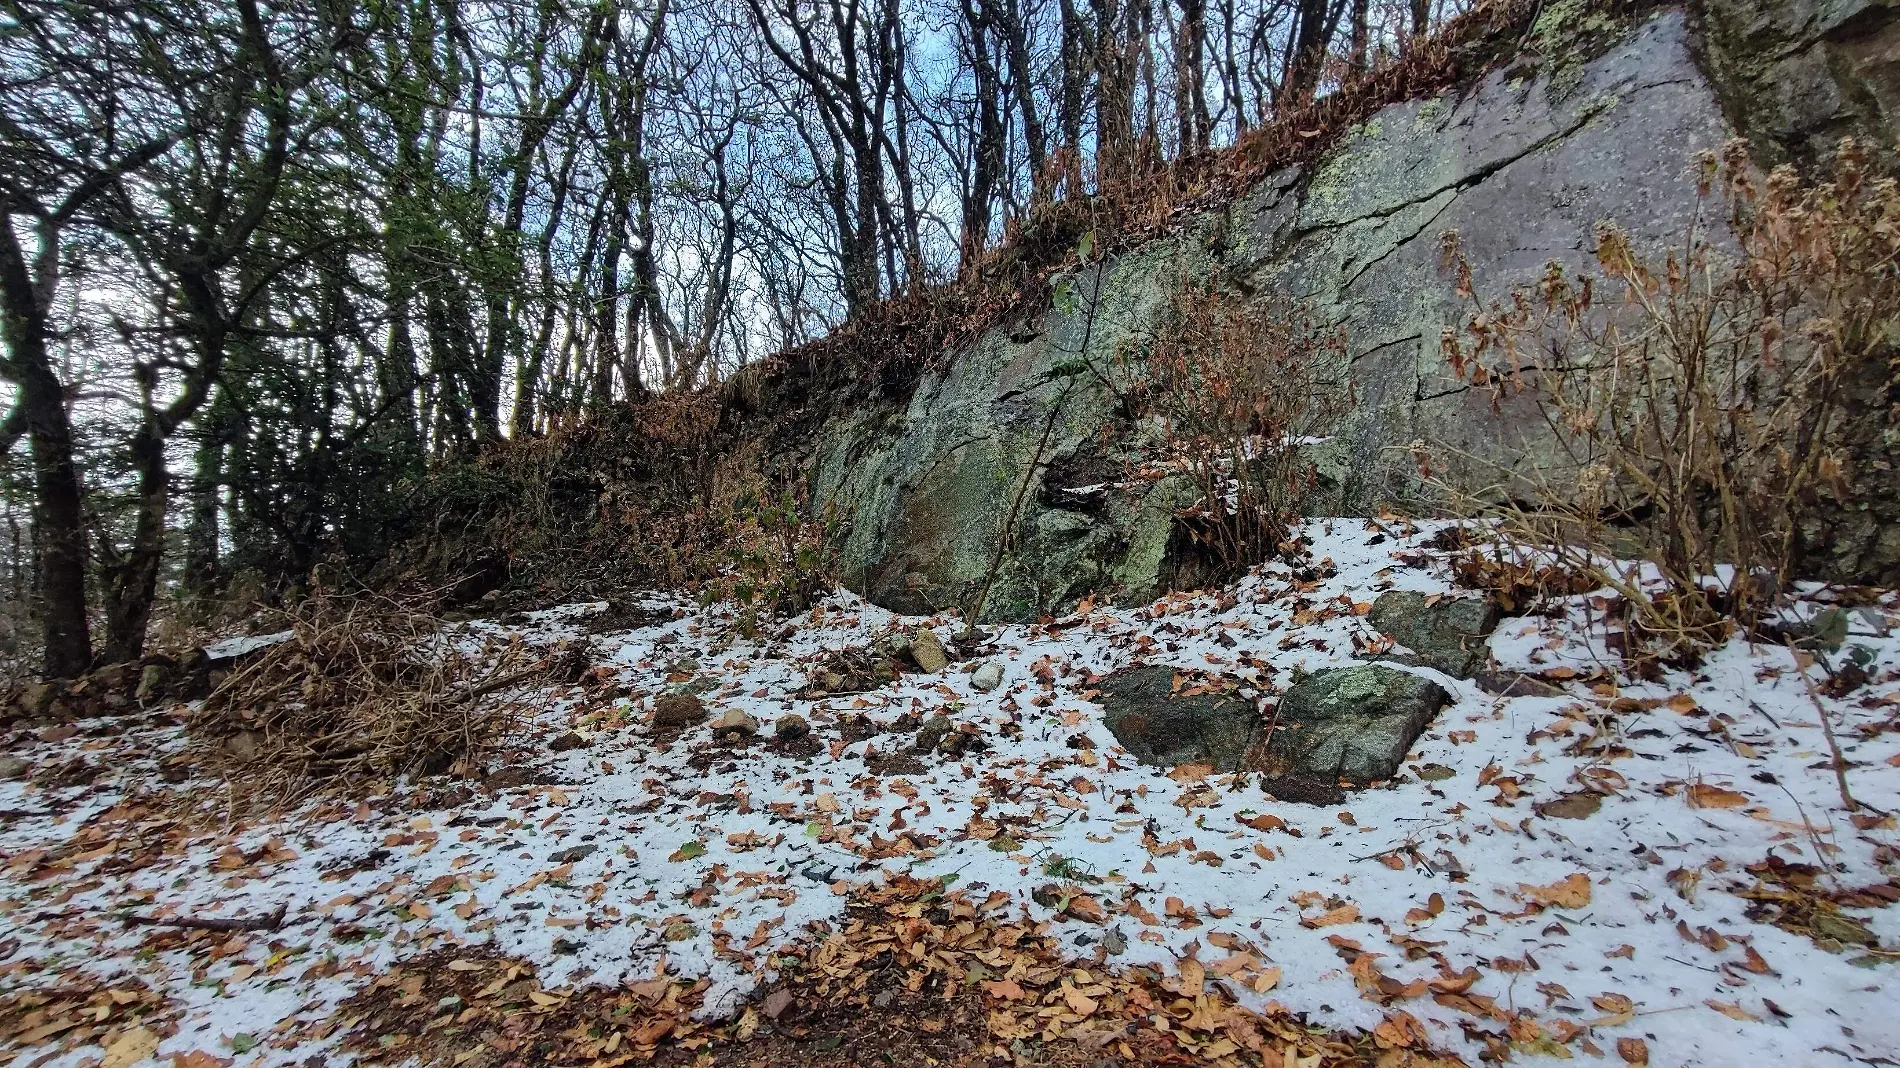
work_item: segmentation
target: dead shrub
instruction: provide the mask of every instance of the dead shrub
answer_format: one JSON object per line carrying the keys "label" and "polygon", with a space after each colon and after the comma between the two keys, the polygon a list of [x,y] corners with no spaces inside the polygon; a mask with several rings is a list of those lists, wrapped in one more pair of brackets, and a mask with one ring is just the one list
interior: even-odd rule
{"label": "dead shrub", "polygon": [[[1465,457],[1495,480],[1442,485],[1457,508],[1492,521],[1502,538],[1554,555],[1554,563],[1613,589],[1629,604],[1631,645],[1661,656],[1686,655],[1724,639],[1735,623],[1752,629],[1788,590],[1825,515],[1853,506],[1853,455],[1892,450],[1851,406],[1850,391],[1890,389],[1900,334],[1900,192],[1892,180],[1871,176],[1865,149],[1845,141],[1829,179],[1811,184],[1784,166],[1758,184],[1740,141],[1697,158],[1699,190],[1705,207],[1679,247],[1656,262],[1612,225],[1600,224],[1595,255],[1602,277],[1574,277],[1554,262],[1537,284],[1487,304],[1472,290],[1472,272],[1454,234],[1446,234],[1444,254],[1472,311],[1461,331],[1446,329],[1441,347],[1454,374],[1492,396],[1494,411],[1509,396],[1530,398],[1561,458],[1527,471]],[[1707,226],[1719,184],[1727,230]]]}
{"label": "dead shrub", "polygon": [[1292,551],[1290,532],[1300,502],[1316,481],[1316,467],[1304,453],[1313,433],[1348,404],[1348,389],[1328,376],[1346,365],[1344,341],[1337,330],[1321,326],[1302,307],[1243,302],[1208,285],[1190,283],[1177,295],[1170,315],[1145,361],[1146,377],[1136,401],[1139,408],[1161,422],[1168,465],[1191,480],[1198,500],[1177,516],[1175,558],[1191,553],[1205,561],[1205,574],[1194,575],[1196,585],[1228,579],[1259,563]]}
{"label": "dead shrub", "polygon": [[499,647],[469,648],[469,638],[448,635],[437,617],[380,599],[344,597],[322,593],[292,611],[292,636],[249,657],[214,689],[188,723],[201,758],[235,787],[255,798],[289,804],[327,786],[339,787],[406,774],[476,773],[514,723],[519,711],[498,697],[547,677],[555,666],[517,642]]}
{"label": "dead shrub", "polygon": [[742,630],[755,630],[760,619],[806,610],[837,586],[837,518],[829,510],[815,514],[804,481],[788,478],[775,481],[766,474],[756,444],[741,447],[720,461],[712,477],[711,501],[695,520],[707,528],[692,558],[679,560],[682,578],[699,579],[702,602],[728,601],[740,605]]}

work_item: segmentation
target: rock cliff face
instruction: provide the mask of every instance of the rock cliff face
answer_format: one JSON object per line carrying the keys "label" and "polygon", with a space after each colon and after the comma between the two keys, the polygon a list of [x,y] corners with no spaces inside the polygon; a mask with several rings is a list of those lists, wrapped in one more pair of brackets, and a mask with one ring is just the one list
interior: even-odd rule
{"label": "rock cliff face", "polygon": [[[1766,0],[1728,0],[1692,17],[1668,8],[1615,31],[1614,44],[1583,55],[1562,46],[1564,5],[1553,2],[1536,32],[1546,47],[1458,92],[1387,107],[1311,168],[1272,175],[1245,197],[1140,250],[1076,272],[1037,319],[994,331],[927,374],[906,401],[862,408],[830,420],[819,435],[815,495],[850,517],[844,550],[846,584],[881,604],[913,612],[964,606],[994,570],[984,617],[1014,620],[1065,608],[1093,590],[1126,599],[1145,599],[1175,580],[1182,563],[1171,550],[1172,516],[1192,498],[1178,479],[1129,479],[1154,434],[1123,402],[1124,391],[1183,281],[1213,279],[1235,294],[1300,302],[1345,334],[1349,404],[1313,455],[1323,478],[1312,511],[1352,514],[1415,498],[1410,441],[1507,464],[1536,463],[1548,449],[1528,411],[1494,411],[1447,372],[1438,348],[1442,328],[1457,321],[1460,306],[1438,259],[1441,233],[1457,230],[1475,267],[1479,291],[1497,295],[1535,278],[1550,259],[1584,265],[1598,220],[1614,219],[1643,247],[1681,240],[1698,208],[1690,159],[1746,129],[1779,128],[1776,145],[1884,126],[1887,66],[1823,59],[1827,84],[1862,88],[1793,110],[1763,99],[1761,86],[1712,80],[1725,70],[1773,80],[1778,64],[1802,66],[1832,36],[1791,31]],[[1868,517],[1839,538],[1842,558],[1862,567],[1900,560],[1900,534]],[[1868,55],[1893,46],[1887,8],[1869,5],[1800,24],[1859,26],[1853,47]],[[1743,61],[1761,46],[1780,56]],[[1702,17],[1721,32],[1699,32]]]}

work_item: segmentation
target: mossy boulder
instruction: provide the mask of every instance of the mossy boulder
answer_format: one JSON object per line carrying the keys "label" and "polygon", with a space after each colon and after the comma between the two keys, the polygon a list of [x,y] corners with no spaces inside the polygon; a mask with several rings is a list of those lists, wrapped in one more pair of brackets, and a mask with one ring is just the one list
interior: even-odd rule
{"label": "mossy boulder", "polygon": [[1175,692],[1176,668],[1152,665],[1124,669],[1103,679],[1099,686],[1105,724],[1127,751],[1141,763],[1168,768],[1184,764],[1206,764],[1221,772],[1235,772],[1249,768],[1261,725],[1256,703],[1239,695],[1234,684],[1216,681],[1210,689],[1197,684],[1189,695]]}
{"label": "mossy boulder", "polygon": [[1409,651],[1419,662],[1460,678],[1471,678],[1489,661],[1488,638],[1497,625],[1501,614],[1496,604],[1487,598],[1453,597],[1405,591],[1388,591],[1376,599],[1367,619],[1375,629]]}
{"label": "mossy boulder", "polygon": [[1392,778],[1412,745],[1451,696],[1440,686],[1420,676],[1380,664],[1321,670],[1296,683],[1279,699],[1278,729],[1271,740],[1270,756],[1298,772],[1365,783]]}

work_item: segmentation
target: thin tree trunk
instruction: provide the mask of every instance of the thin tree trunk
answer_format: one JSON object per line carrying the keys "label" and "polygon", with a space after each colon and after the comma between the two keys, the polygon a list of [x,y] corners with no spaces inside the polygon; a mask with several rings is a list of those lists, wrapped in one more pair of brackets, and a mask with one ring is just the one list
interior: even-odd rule
{"label": "thin tree trunk", "polygon": [[[72,427],[60,383],[52,368],[47,346],[50,330],[42,290],[51,287],[36,285],[10,220],[0,219],[0,313],[10,354],[2,365],[19,390],[18,402],[32,454],[35,485],[34,509],[35,579],[43,637],[42,673],[49,678],[74,678],[91,667],[92,653],[86,594],[86,545],[81,486],[75,461]],[[42,230],[40,241],[56,241],[56,235]]]}

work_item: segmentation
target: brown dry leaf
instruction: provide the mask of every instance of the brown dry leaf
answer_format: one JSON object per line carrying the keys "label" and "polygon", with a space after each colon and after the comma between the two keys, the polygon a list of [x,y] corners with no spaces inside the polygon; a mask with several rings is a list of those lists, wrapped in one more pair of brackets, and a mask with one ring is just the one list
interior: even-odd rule
{"label": "brown dry leaf", "polygon": [[1571,794],[1534,806],[1538,815],[1548,818],[1573,819],[1584,819],[1595,814],[1601,808],[1601,797],[1593,792],[1585,791]]}
{"label": "brown dry leaf", "polygon": [[1614,993],[1607,993],[1590,998],[1592,1003],[1607,1015],[1586,1022],[1588,1026],[1618,1026],[1633,1020],[1635,1007],[1634,1002],[1626,996]]}
{"label": "brown dry leaf", "polygon": [[1076,919],[1093,923],[1103,923],[1107,921],[1108,915],[1105,909],[1094,897],[1084,894],[1077,894],[1070,898],[1065,910],[1066,914]]}
{"label": "brown dry leaf", "polygon": [[1691,785],[1686,793],[1691,807],[1728,809],[1739,808],[1747,803],[1748,799],[1743,793],[1700,782]]}
{"label": "brown dry leaf", "polygon": [[1181,975],[1180,992],[1186,997],[1200,997],[1205,991],[1205,969],[1201,962],[1191,956],[1178,962]]}
{"label": "brown dry leaf", "polygon": [[1421,1022],[1408,1013],[1399,1010],[1386,1018],[1372,1030],[1375,1040],[1382,1048],[1399,1049],[1415,1047],[1426,1048],[1430,1043],[1430,1037]]}
{"label": "brown dry leaf", "polygon": [[1764,1018],[1748,1012],[1740,1007],[1739,1003],[1732,1003],[1722,1002],[1712,999],[1707,999],[1705,1005],[1724,1015],[1737,1020],[1747,1022],[1762,1022]]}
{"label": "brown dry leaf", "polygon": [[202,1050],[195,1050],[187,1053],[170,1055],[172,1068],[226,1068],[232,1063],[232,1059],[219,1057]]}
{"label": "brown dry leaf", "polygon": [[1643,1039],[1631,1037],[1618,1038],[1616,1045],[1618,1054],[1627,1064],[1635,1066],[1643,1066],[1649,1064],[1649,1053],[1646,1043]]}
{"label": "brown dry leaf", "polygon": [[1540,905],[1570,909],[1582,908],[1591,902],[1592,890],[1589,877],[1582,873],[1576,873],[1558,882],[1546,885],[1518,884],[1520,891]]}
{"label": "brown dry leaf", "polygon": [[1360,910],[1356,904],[1348,903],[1328,910],[1315,917],[1302,920],[1302,925],[1311,928],[1319,928],[1355,922],[1360,918]]}
{"label": "brown dry leaf", "polygon": [[1072,1012],[1084,1017],[1092,1015],[1099,1006],[1098,1002],[1073,987],[1066,987],[1063,991],[1063,999]]}
{"label": "brown dry leaf", "polygon": [[156,1033],[145,1027],[137,1027],[120,1033],[106,1042],[101,1068],[128,1068],[153,1056],[156,1052],[160,1039]]}
{"label": "brown dry leaf", "polygon": [[1024,999],[1027,995],[1021,986],[1012,980],[997,980],[984,983],[985,991],[991,996],[1011,1001]]}

